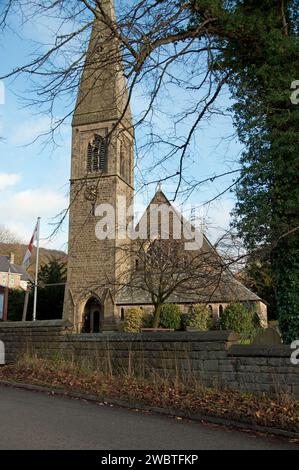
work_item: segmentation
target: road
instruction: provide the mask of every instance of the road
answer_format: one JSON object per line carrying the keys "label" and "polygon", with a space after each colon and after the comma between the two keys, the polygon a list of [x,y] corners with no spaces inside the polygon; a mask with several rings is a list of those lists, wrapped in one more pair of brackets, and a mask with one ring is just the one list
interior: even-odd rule
{"label": "road", "polygon": [[147,414],[115,407],[103,406],[85,401],[71,399],[9,387],[0,386],[0,449],[15,450],[39,449],[48,450],[56,449],[83,450],[91,449],[102,450],[170,450],[236,449],[299,449],[296,444],[275,438],[259,437],[251,434],[225,428],[170,418],[152,414]]}

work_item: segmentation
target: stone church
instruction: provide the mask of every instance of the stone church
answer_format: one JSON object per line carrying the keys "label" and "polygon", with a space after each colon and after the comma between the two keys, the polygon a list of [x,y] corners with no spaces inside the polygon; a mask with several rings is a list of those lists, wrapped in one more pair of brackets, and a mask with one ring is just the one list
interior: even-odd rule
{"label": "stone church", "polygon": [[[97,207],[102,204],[111,204],[117,210],[117,199],[120,194],[125,200],[127,207],[133,205],[134,191],[134,133],[125,80],[122,72],[118,46],[115,40],[111,37],[110,30],[104,22],[99,19],[94,23],[78,94],[77,101],[72,123],[72,145],[69,216],[69,241],[68,274],[64,304],[64,319],[71,323],[75,332],[98,332],[104,330],[115,330],[126,315],[126,310],[132,306],[140,306],[146,311],[153,311],[150,296],[142,290],[122,288],[116,292],[113,288],[128,268],[128,263],[122,262],[121,253],[122,247],[130,245],[131,241],[128,237],[100,239],[96,237]],[[168,300],[180,305],[182,312],[187,312],[194,303],[207,303],[216,319],[228,303],[237,301],[241,302],[254,303],[264,324],[267,320],[266,306],[259,297],[242,285],[230,272],[226,271],[222,279],[212,293],[206,292],[206,299],[174,293]],[[154,196],[152,203],[170,204],[160,187]],[[109,18],[115,20],[113,0],[106,0],[104,7]],[[205,236],[202,244],[210,250],[214,249]],[[134,270],[134,259],[129,267]]]}

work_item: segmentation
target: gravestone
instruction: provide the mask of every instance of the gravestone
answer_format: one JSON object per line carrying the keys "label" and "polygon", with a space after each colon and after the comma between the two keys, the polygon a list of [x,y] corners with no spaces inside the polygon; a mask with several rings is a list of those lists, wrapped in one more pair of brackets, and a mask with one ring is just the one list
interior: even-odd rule
{"label": "gravestone", "polygon": [[264,329],[259,331],[254,339],[252,344],[257,345],[273,345],[282,344],[282,342],[281,337],[279,333],[276,329],[269,327],[271,328]]}

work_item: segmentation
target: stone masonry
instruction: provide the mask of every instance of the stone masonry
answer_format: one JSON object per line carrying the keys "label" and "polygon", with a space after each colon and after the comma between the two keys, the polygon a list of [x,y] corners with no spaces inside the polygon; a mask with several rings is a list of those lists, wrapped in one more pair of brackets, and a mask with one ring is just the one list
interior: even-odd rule
{"label": "stone masonry", "polygon": [[221,331],[199,332],[167,332],[135,334],[70,334],[70,325],[62,321],[45,321],[34,323],[9,322],[0,324],[0,340],[5,343],[7,361],[13,361],[26,352],[34,353],[42,357],[53,358],[62,357],[70,360],[74,360],[106,372],[137,374],[142,376],[154,373],[164,377],[174,378],[179,376],[186,382],[196,382],[208,386],[214,386],[247,392],[264,393],[275,397],[284,394],[299,398],[299,365],[292,365],[290,361],[291,350],[289,346],[242,346],[237,344],[238,336],[232,332]]}
{"label": "stone masonry", "polygon": [[[99,15],[93,25],[72,122],[72,144],[69,219],[68,272],[65,293],[63,318],[72,324],[74,332],[96,333],[105,330],[118,330],[117,325],[126,315],[128,309],[135,305],[153,311],[152,301],[147,291],[141,288],[142,298],[132,289],[126,289],[127,282],[134,272],[136,260],[131,252],[132,244],[127,231],[132,218],[127,212],[123,221],[119,223],[118,214],[125,208],[119,197],[126,203],[126,208],[133,207],[134,153],[134,134],[126,81],[124,75],[119,46],[106,22]],[[189,311],[194,303],[208,303],[216,322],[227,304],[234,302],[244,302],[254,307],[260,318],[262,327],[267,326],[267,308],[261,299],[235,279],[231,273],[223,273],[219,267],[222,279],[216,281],[217,286],[199,288],[195,298],[186,297],[178,299],[175,293],[167,301],[180,304],[183,311]],[[115,223],[108,221],[107,232],[116,234],[100,240],[96,233],[96,229],[105,217],[105,206],[113,210],[116,216]],[[220,257],[205,236],[202,251],[208,253],[212,261]],[[101,4],[113,22],[115,17],[113,0],[103,0]],[[151,202],[172,207],[162,191],[158,190]],[[119,237],[119,230],[126,233],[124,237]],[[189,223],[185,219],[184,226]],[[147,210],[144,215],[149,215]]]}
{"label": "stone masonry", "polygon": [[[96,237],[96,208],[101,204],[110,204],[113,208],[117,208],[117,197],[121,195],[125,198],[128,208],[133,202],[133,147],[134,137],[132,128],[130,107],[126,108],[127,94],[126,84],[120,66],[118,45],[111,36],[111,30],[98,18],[94,23],[73,119],[69,223],[68,274],[64,305],[64,318],[72,323],[75,331],[80,331],[84,325],[84,314],[93,318],[95,309],[102,322],[113,324],[116,311],[107,288],[114,285],[119,275],[118,251],[127,240],[112,239],[100,240]],[[102,5],[108,15],[114,17],[113,1],[105,0]],[[84,310],[88,300],[92,300],[94,307]],[[95,144],[97,140],[103,144],[96,152]]]}

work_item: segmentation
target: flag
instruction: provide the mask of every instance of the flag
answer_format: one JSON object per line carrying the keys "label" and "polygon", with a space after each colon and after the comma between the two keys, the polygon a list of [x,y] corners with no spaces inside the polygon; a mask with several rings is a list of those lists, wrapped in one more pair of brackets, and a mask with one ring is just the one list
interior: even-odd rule
{"label": "flag", "polygon": [[38,221],[37,223],[30,241],[26,252],[23,260],[22,264],[27,271],[28,268],[30,263],[30,259],[32,255],[33,245],[36,239],[37,239],[38,231]]}

